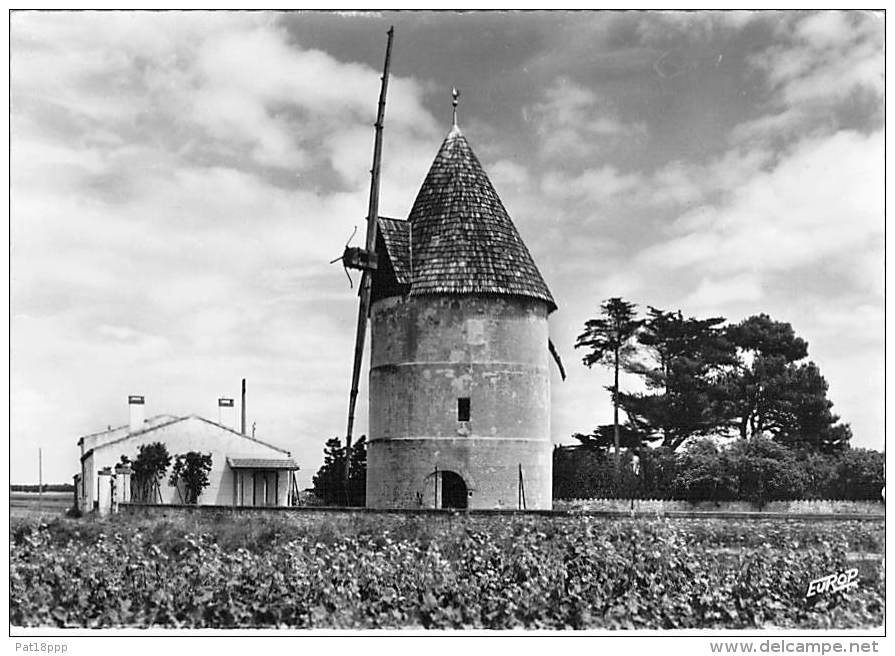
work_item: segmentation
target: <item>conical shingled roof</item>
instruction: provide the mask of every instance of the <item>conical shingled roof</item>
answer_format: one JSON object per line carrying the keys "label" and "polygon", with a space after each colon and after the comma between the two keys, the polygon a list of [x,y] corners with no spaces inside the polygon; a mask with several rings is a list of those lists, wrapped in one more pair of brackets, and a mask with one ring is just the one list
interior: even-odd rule
{"label": "conical shingled roof", "polygon": [[440,293],[487,293],[525,296],[544,300],[548,305],[548,313],[556,309],[556,304],[533,260],[476,156],[456,125],[444,141],[416,198],[409,217],[411,243],[410,296]]}

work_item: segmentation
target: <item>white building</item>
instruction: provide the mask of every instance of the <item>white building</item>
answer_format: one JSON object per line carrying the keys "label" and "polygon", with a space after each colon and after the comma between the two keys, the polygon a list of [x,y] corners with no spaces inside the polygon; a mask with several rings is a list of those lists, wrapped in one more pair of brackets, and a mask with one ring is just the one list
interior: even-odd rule
{"label": "white building", "polygon": [[[217,422],[196,415],[182,416],[161,415],[145,418],[145,399],[141,396],[129,396],[130,424],[81,437],[78,442],[81,450],[81,472],[77,482],[80,508],[87,511],[93,509],[98,498],[100,481],[107,486],[110,477],[100,475],[103,470],[114,469],[124,455],[132,461],[136,458],[140,445],[162,442],[171,457],[193,451],[212,455],[212,468],[209,474],[209,484],[198,498],[199,505],[275,506],[289,506],[297,492],[293,473],[299,469],[288,451],[242,433],[224,424],[231,423],[223,415],[233,413],[232,400],[222,399],[219,403],[221,414]],[[160,483],[160,503],[175,504],[183,502],[181,492],[167,481],[170,468],[164,479]]]}

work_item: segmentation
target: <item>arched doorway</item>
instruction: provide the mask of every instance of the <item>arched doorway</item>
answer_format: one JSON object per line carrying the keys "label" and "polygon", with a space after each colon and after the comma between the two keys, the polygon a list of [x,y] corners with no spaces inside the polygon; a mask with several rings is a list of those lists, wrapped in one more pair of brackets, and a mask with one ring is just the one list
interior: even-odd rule
{"label": "arched doorway", "polygon": [[451,471],[440,471],[441,485],[440,508],[466,509],[468,505],[468,489],[462,477]]}

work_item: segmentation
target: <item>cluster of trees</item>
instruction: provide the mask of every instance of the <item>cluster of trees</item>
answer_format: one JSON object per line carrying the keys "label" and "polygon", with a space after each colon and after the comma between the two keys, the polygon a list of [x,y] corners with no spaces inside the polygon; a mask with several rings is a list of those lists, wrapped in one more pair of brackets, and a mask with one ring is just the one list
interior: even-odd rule
{"label": "cluster of trees", "polygon": [[885,459],[882,453],[865,449],[849,449],[830,454],[787,447],[769,438],[761,436],[745,440],[734,440],[723,446],[710,438],[697,438],[678,451],[662,446],[634,451],[626,450],[620,457],[618,466],[607,449],[584,443],[576,447],[558,446],[553,450],[553,498],[616,498],[679,499],[691,501],[751,501],[760,505],[773,500],[812,499],[879,500],[885,481]]}
{"label": "cluster of trees", "polygon": [[[614,371],[614,384],[609,388],[614,410],[614,424],[598,426],[590,435],[574,435],[583,443],[606,447],[613,445],[617,459],[622,447],[638,450],[644,445],[657,445],[675,451],[692,438],[707,436],[767,437],[782,445],[830,454],[847,448],[852,432],[832,411],[832,402],[826,397],[828,386],[815,362],[807,361],[808,345],[788,323],[775,321],[765,314],[754,315],[736,324],[726,324],[725,317],[695,318],[649,306],[645,316],[640,316],[634,304],[617,297],[602,302],[600,316],[587,322],[574,347],[586,350],[583,360],[586,366],[605,365]],[[619,388],[620,371],[638,377],[646,391],[626,392]],[[620,410],[626,418],[619,421]]]}
{"label": "cluster of trees", "polygon": [[[121,455],[121,463],[130,465],[133,471],[131,486],[132,501],[139,503],[155,503],[161,501],[160,484],[172,463],[172,459],[164,443],[156,442],[148,444],[140,445],[136,457],[132,459],[125,455]],[[173,459],[173,465],[168,482],[177,489],[184,504],[196,504],[201,493],[209,484],[208,475],[212,468],[212,455],[193,451],[182,454],[177,454]]]}
{"label": "cluster of trees", "polygon": [[333,437],[326,442],[324,450],[324,463],[312,479],[314,494],[323,505],[332,506],[365,506],[366,480],[366,437],[362,436],[352,446],[350,454],[351,460],[347,487],[345,483],[345,475],[346,451],[339,437]]}
{"label": "cluster of trees", "polygon": [[[598,497],[678,498],[694,501],[748,500],[761,504],[769,500],[809,498],[878,500],[884,483],[884,456],[879,452],[850,448],[851,430],[832,410],[827,383],[816,364],[808,360],[808,342],[796,335],[791,325],[760,313],[730,325],[724,317],[695,318],[649,306],[645,315],[639,314],[634,304],[616,296],[601,303],[600,316],[587,321],[574,346],[585,351],[583,361],[586,366],[604,365],[614,372],[613,384],[607,388],[614,408],[613,424],[600,425],[589,434],[575,433],[579,446],[558,448],[554,453],[554,494],[557,498]],[[623,391],[618,383],[621,372],[636,377],[641,391]],[[734,438],[731,443],[720,447],[718,438]]]}

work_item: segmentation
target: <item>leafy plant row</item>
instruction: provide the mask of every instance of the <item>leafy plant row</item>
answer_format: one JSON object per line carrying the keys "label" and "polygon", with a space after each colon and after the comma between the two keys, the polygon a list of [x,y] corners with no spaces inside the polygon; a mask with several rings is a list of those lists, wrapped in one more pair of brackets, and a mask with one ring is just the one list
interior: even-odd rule
{"label": "leafy plant row", "polygon": [[[809,581],[846,568],[856,545],[845,540],[848,530],[786,523],[729,524],[652,520],[604,521],[586,517],[557,521],[552,518],[457,518],[436,522],[383,517],[354,524],[317,516],[316,523],[282,522],[263,529],[226,529],[220,525],[155,525],[144,523],[14,525],[11,534],[10,618],[13,625],[106,627],[110,626],[360,628],[417,627],[436,628],[751,628],[755,627],[848,628],[882,624],[884,583],[880,560],[862,560],[859,589],[805,598]],[[864,548],[880,550],[880,528],[865,528]],[[252,550],[240,542],[240,536],[255,539]]]}

